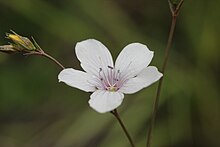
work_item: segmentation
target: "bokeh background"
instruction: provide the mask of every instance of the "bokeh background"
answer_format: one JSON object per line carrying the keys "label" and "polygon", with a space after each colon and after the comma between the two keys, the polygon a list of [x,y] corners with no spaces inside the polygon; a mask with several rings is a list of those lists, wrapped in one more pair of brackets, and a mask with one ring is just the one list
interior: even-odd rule
{"label": "bokeh background", "polygon": [[[11,55],[0,53],[0,147],[125,147],[129,146],[128,142],[118,123],[110,113],[100,114],[91,109],[88,105],[89,94],[67,86],[58,82],[57,76],[61,69],[56,65],[44,57],[31,56],[27,57],[17,54]],[[4,38],[6,33],[11,29],[24,36],[33,36],[45,51],[52,55],[67,67],[81,68],[74,52],[76,42],[91,38],[98,39],[109,48],[115,59],[124,46],[132,42],[139,42],[147,44],[149,48],[155,52],[155,56],[151,64],[161,68],[171,20],[169,9],[167,1],[141,0],[91,0],[0,0],[0,45],[7,44],[8,40]],[[173,43],[161,96],[159,109],[153,134],[152,147],[220,147],[220,141],[220,67],[220,48],[219,33],[220,19],[219,1],[194,0],[185,2],[179,15]],[[129,131],[134,139],[135,144],[139,147],[145,146],[146,140],[146,134],[149,124],[150,114],[152,110],[152,105],[158,83],[155,84],[133,95],[126,95],[123,103],[118,110]]]}

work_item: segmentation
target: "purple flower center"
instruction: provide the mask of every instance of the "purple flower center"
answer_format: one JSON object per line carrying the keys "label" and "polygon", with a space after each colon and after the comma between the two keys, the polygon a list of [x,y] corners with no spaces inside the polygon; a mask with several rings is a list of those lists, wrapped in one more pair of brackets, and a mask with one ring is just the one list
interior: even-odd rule
{"label": "purple flower center", "polygon": [[120,70],[116,70],[115,68],[111,66],[106,66],[108,67],[104,69],[100,68],[99,71],[99,75],[98,79],[99,79],[97,83],[98,83],[97,87],[98,89],[102,89],[110,91],[115,91],[119,90],[122,86],[124,82],[125,81],[120,80],[121,76]]}

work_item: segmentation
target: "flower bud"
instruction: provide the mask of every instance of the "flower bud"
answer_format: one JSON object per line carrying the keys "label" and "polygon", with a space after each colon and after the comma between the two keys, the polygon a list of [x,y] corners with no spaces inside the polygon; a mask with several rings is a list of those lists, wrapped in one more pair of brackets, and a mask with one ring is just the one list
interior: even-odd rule
{"label": "flower bud", "polygon": [[12,53],[18,51],[12,46],[14,45],[2,45],[4,46],[0,46],[0,51],[3,52],[8,53]]}
{"label": "flower bud", "polygon": [[34,45],[28,38],[24,37],[21,36],[12,31],[13,34],[9,33],[6,34],[6,37],[12,41],[11,45],[17,50],[20,51],[24,51],[35,50],[36,48]]}

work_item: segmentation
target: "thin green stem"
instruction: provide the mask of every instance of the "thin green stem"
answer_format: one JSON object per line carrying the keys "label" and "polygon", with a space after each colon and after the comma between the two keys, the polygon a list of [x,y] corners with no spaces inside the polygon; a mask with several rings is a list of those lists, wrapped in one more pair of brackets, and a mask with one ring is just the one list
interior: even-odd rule
{"label": "thin green stem", "polygon": [[136,147],[135,146],[127,130],[125,126],[120,118],[120,117],[116,109],[110,112],[115,116],[118,121],[124,132],[132,147]]}
{"label": "thin green stem", "polygon": [[[172,21],[171,25],[168,39],[167,44],[165,50],[165,55],[161,72],[163,73],[163,76],[165,73],[165,72],[167,65],[169,55],[172,42],[173,38],[173,36],[176,24],[177,17],[179,13],[180,9],[181,5],[182,7],[183,0],[175,7],[174,8],[170,1],[168,1],[170,5],[170,8],[172,16]],[[155,122],[156,115],[159,104],[159,100],[162,86],[163,81],[164,75],[160,80],[159,79],[159,83],[157,89],[156,96],[153,103],[153,111],[152,111],[150,124],[147,136],[147,142],[146,146],[149,147],[151,146],[152,134],[152,132]]]}
{"label": "thin green stem", "polygon": [[59,62],[54,58],[46,53],[45,52],[41,55],[49,59],[55,63],[63,69],[65,69],[65,67]]}
{"label": "thin green stem", "polygon": [[65,69],[65,67],[59,62],[54,58],[48,54],[43,51],[44,50],[40,50],[38,51],[34,51],[24,54],[25,55],[38,55],[43,56],[54,62],[54,63],[63,69]]}

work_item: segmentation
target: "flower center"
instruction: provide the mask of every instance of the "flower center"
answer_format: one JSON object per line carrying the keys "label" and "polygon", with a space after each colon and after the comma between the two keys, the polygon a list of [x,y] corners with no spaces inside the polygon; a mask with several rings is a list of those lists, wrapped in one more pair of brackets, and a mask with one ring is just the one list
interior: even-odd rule
{"label": "flower center", "polygon": [[119,70],[115,70],[113,67],[109,66],[106,66],[108,67],[103,70],[101,67],[99,70],[99,76],[100,82],[99,87],[102,89],[107,90],[113,92],[118,91],[121,86],[122,85],[119,79],[120,77],[120,72]]}
{"label": "flower center", "polygon": [[117,87],[110,86],[109,88],[108,86],[108,91],[114,92],[117,91]]}

